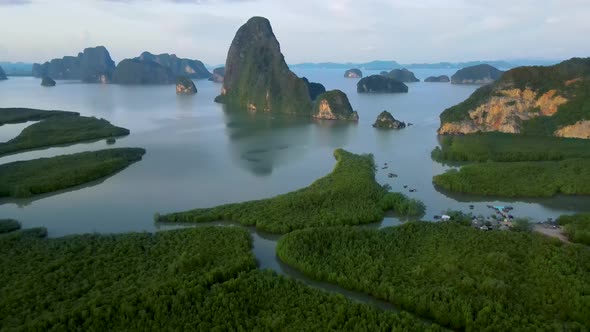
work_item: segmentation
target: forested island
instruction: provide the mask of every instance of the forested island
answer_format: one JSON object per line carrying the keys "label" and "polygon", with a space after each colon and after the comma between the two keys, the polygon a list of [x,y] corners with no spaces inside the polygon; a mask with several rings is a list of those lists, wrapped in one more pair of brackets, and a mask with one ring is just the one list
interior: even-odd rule
{"label": "forested island", "polygon": [[392,210],[400,215],[421,217],[425,210],[423,203],[406,197],[402,194],[389,192],[375,181],[375,165],[372,155],[357,155],[338,148],[334,153],[337,162],[331,174],[317,180],[308,187],[272,198],[241,203],[223,205],[211,208],[201,208],[188,211],[163,215],[156,214],[155,220],[161,222],[187,223],[226,220],[239,222],[243,225],[254,226],[263,231],[274,233],[286,233],[296,229],[325,226],[348,225],[357,225],[377,222],[383,219],[385,212]]}

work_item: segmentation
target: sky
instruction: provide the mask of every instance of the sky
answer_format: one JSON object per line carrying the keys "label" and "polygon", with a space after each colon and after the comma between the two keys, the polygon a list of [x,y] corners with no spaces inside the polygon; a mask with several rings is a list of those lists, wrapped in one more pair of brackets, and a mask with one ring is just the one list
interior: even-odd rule
{"label": "sky", "polygon": [[539,59],[557,60],[590,56],[590,0],[318,0],[43,0],[0,0],[0,61],[42,62],[67,55],[75,55],[86,47],[101,45],[106,46],[115,62],[138,55],[145,50],[155,53],[174,53],[181,57],[197,59],[209,64],[222,64],[237,29],[252,16],[263,16],[269,19],[288,63],[315,62],[362,62],[374,60],[395,60],[401,63],[484,60]]}

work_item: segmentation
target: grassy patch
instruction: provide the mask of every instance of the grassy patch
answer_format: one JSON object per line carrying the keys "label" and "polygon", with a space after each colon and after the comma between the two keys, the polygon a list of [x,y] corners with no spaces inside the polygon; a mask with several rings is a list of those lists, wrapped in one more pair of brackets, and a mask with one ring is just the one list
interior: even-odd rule
{"label": "grassy patch", "polygon": [[358,155],[339,149],[333,153],[338,162],[330,174],[317,180],[308,187],[272,198],[241,203],[222,205],[217,207],[197,209],[155,217],[157,221],[168,222],[202,222],[222,220],[237,221],[244,225],[254,225],[265,231],[275,233],[286,233],[295,229],[321,226],[356,225],[381,221],[386,210],[393,210],[399,213],[409,215],[415,214],[420,215],[425,211],[422,202],[409,199],[401,194],[389,193],[375,181],[375,165],[372,155]]}
{"label": "grassy patch", "polygon": [[347,227],[321,228],[296,231],[286,235],[280,241],[276,251],[282,260],[315,279],[339,284],[343,287],[364,292],[386,300],[404,309],[433,319],[436,323],[456,329],[470,331],[581,330],[590,325],[588,290],[590,282],[590,250],[582,246],[570,246],[534,233],[518,232],[483,232],[454,223],[446,222],[437,223],[411,222],[401,226],[380,231]]}
{"label": "grassy patch", "polygon": [[124,128],[114,126],[106,120],[92,117],[72,116],[52,116],[40,122],[33,124],[25,129],[15,138],[4,143],[0,143],[0,156],[18,152],[64,144],[69,144],[98,139],[127,135],[129,134],[129,130]]}
{"label": "grassy patch", "polygon": [[575,215],[566,215],[560,216],[557,220],[559,224],[563,226],[564,230],[570,241],[577,243],[581,243],[586,245],[590,245],[590,214],[577,214]]}
{"label": "grassy patch", "polygon": [[501,133],[480,133],[456,136],[441,136],[441,148],[436,148],[432,153],[433,159],[440,162],[447,161],[468,161],[472,162],[495,161],[503,162],[522,161],[546,161],[561,160],[571,158],[590,158],[590,140],[569,138],[562,138],[543,136],[532,136]]}
{"label": "grassy patch", "polygon": [[43,158],[27,161],[18,161],[0,165],[0,197],[26,197],[60,190],[97,180],[115,173],[140,160],[145,153],[145,149],[137,148],[120,148],[58,156],[50,158]]}
{"label": "grassy patch", "polygon": [[21,123],[29,121],[37,121],[41,120],[55,116],[66,115],[76,116],[80,114],[74,112],[58,111],[48,111],[35,109],[23,108],[0,108],[0,126],[6,124],[12,124]]}
{"label": "grassy patch", "polygon": [[522,162],[506,163],[492,162],[467,165],[458,170],[450,170],[443,174],[434,177],[433,182],[444,189],[454,192],[487,195],[507,197],[549,197],[559,193],[574,195],[590,195],[590,159],[568,159],[557,162]]}

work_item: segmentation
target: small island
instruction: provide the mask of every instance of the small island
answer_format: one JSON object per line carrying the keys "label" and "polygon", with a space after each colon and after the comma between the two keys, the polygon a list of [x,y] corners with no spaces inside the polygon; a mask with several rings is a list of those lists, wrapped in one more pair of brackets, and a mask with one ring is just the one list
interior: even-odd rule
{"label": "small island", "polygon": [[208,80],[217,83],[223,83],[225,72],[225,67],[219,67],[214,69],[212,75]]}
{"label": "small island", "polygon": [[197,89],[193,81],[189,78],[185,76],[179,76],[178,78],[177,76],[176,87],[176,94],[181,95],[192,95],[197,93]]}
{"label": "small island", "polygon": [[312,101],[315,101],[319,95],[323,94],[326,90],[324,86],[321,83],[311,82],[305,77],[301,78],[306,84],[307,85],[309,94]]}
{"label": "small island", "polygon": [[51,78],[47,76],[42,77],[41,86],[48,87],[52,87],[56,85],[56,81]]}
{"label": "small island", "polygon": [[354,68],[345,71],[344,76],[346,78],[362,78],[363,76],[363,74],[361,70],[356,68]]}
{"label": "small island", "polygon": [[450,78],[446,75],[441,75],[439,76],[431,76],[425,79],[424,82],[435,83],[446,83],[450,82]]}
{"label": "small island", "polygon": [[81,80],[85,83],[110,83],[115,69],[115,64],[108,51],[104,46],[98,46],[85,49],[76,56],[65,56],[60,59],[54,59],[43,64],[33,63],[32,76],[41,78],[47,76],[56,79],[62,79]]}
{"label": "small island", "polygon": [[490,65],[486,64],[482,64],[474,66],[468,67],[458,70],[451,78],[451,84],[471,84],[484,85],[492,83],[497,80],[502,76],[503,73],[504,72]]}
{"label": "small island", "polygon": [[315,119],[332,120],[358,121],[359,117],[357,112],[353,111],[352,107],[345,93],[340,90],[331,90],[318,96],[313,109],[313,116]]}
{"label": "small island", "polygon": [[357,93],[408,93],[408,86],[401,82],[386,76],[378,75],[373,75],[366,77],[362,78],[357,84]]}
{"label": "small island", "polygon": [[373,125],[374,128],[391,129],[401,129],[406,127],[406,124],[404,122],[397,120],[387,111],[382,111],[379,115]]}
{"label": "small island", "polygon": [[405,68],[401,68],[403,69],[395,69],[386,74],[385,76],[387,76],[401,82],[408,83],[419,82],[420,80],[415,77],[414,73]]}

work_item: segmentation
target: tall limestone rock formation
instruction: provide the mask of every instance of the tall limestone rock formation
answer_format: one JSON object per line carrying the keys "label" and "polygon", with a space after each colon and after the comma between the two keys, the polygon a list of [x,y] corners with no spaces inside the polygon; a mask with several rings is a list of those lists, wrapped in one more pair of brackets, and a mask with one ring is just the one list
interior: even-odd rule
{"label": "tall limestone rock formation", "polygon": [[149,52],[143,52],[136,60],[155,62],[165,67],[170,68],[175,76],[185,76],[189,78],[200,79],[207,79],[211,77],[211,73],[209,72],[201,61],[177,57],[175,54],[167,54],[167,53],[156,55]]}
{"label": "tall limestone rock formation", "polygon": [[580,138],[590,138],[590,58],[574,58],[556,65],[546,67],[536,66],[515,68],[506,72],[494,83],[479,88],[465,101],[444,111],[440,116],[441,126],[438,131],[439,134],[467,134],[479,132],[494,132]]}
{"label": "tall limestone rock formation", "polygon": [[110,83],[115,69],[115,64],[108,51],[104,46],[99,46],[92,48],[87,48],[76,56],[65,56],[60,59],[54,59],[43,64],[34,64],[32,71],[34,77],[50,77],[56,79],[64,79],[81,80],[86,83]]}
{"label": "tall limestone rock formation", "polygon": [[216,101],[223,103],[232,108],[246,109],[253,112],[273,112],[287,114],[311,116],[312,104],[306,83],[295,75],[288,67],[281,52],[279,43],[274,34],[269,21],[262,17],[253,17],[240,27],[233,40],[228,53],[225,68],[225,73],[221,95],[217,97]]}

